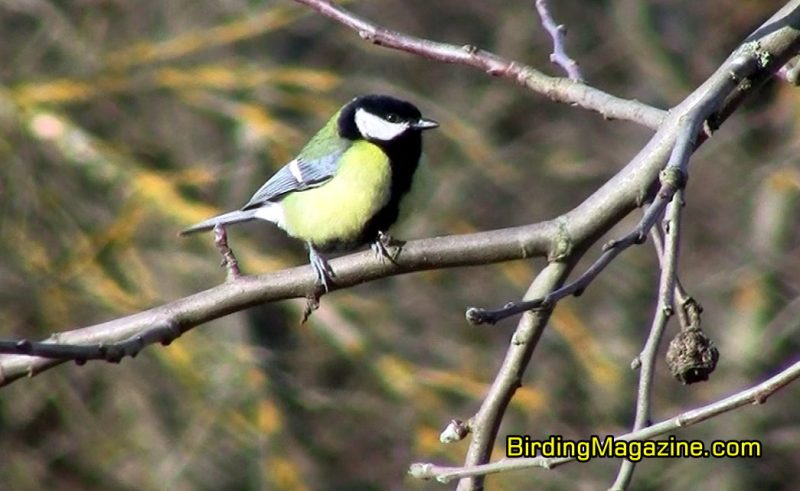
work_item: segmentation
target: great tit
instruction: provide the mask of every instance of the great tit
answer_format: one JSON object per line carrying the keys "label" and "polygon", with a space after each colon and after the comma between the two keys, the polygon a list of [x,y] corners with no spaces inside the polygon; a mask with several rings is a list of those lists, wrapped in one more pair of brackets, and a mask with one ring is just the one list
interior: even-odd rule
{"label": "great tit", "polygon": [[383,240],[388,229],[397,219],[401,200],[409,190],[421,156],[422,131],[437,127],[439,123],[422,117],[420,111],[411,103],[385,95],[365,95],[355,98],[343,106],[307,144],[297,157],[277,171],[250,199],[241,209],[210,218],[182,231],[181,235],[210,230],[219,224],[223,226],[258,219],[272,222],[292,236],[306,242],[310,261],[320,285],[328,290],[332,272],[321,252],[350,250],[371,242],[379,252],[386,252]]}

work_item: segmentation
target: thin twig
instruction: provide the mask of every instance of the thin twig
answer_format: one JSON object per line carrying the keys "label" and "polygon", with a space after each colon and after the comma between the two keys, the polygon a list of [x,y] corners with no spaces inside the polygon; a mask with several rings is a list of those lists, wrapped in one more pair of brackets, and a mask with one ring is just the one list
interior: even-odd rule
{"label": "thin twig", "polygon": [[[689,294],[683,286],[676,272],[675,283],[675,289],[674,294],[678,308],[676,309],[682,329],[687,329],[690,325],[690,320],[687,316],[685,306],[689,301],[694,301],[693,297]],[[657,224],[651,229],[650,234],[656,253],[660,268],[664,268],[664,236],[661,224]]]}
{"label": "thin twig", "polygon": [[550,307],[560,300],[570,295],[581,295],[591,283],[621,252],[634,245],[643,243],[648,232],[663,212],[664,207],[668,201],[666,197],[672,195],[664,190],[675,185],[681,185],[681,183],[669,183],[664,181],[666,174],[662,173],[662,186],[641,220],[629,233],[618,239],[610,241],[603,245],[603,252],[594,263],[575,280],[559,289],[550,293],[544,297],[528,301],[510,302],[500,309],[486,309],[474,307],[467,308],[466,315],[469,322],[476,325],[483,324],[493,324],[508,317],[522,313],[529,310]]}
{"label": "thin twig", "polygon": [[[648,338],[642,351],[633,365],[640,367],[639,385],[637,395],[635,422],[632,431],[637,431],[651,424],[651,413],[652,385],[659,346],[667,324],[674,311],[674,296],[677,265],[679,252],[680,224],[683,190],[678,190],[674,195],[668,208],[664,225],[666,232],[656,310]],[[617,491],[622,491],[628,487],[635,468],[635,463],[629,460],[623,460],[616,479],[610,489]]]}
{"label": "thin twig", "polygon": [[575,280],[558,289],[553,291],[542,297],[527,301],[511,302],[498,309],[487,309],[475,307],[469,307],[465,314],[468,321],[473,325],[488,324],[494,324],[506,318],[532,310],[551,308],[560,300],[571,295],[580,295],[617,255],[632,245],[641,242],[640,235],[631,233],[618,240],[609,242],[603,246],[603,252],[599,258]]}
{"label": "thin twig", "polygon": [[356,31],[361,38],[378,45],[414,54],[436,61],[472,66],[485,72],[490,75],[506,78],[545,96],[556,102],[561,102],[598,112],[606,118],[631,121],[655,130],[666,117],[666,112],[634,100],[622,99],[590,86],[568,79],[548,76],[533,68],[520,62],[510,60],[471,45],[458,46],[415,37],[387,29],[369,21],[327,0],[295,0]]}
{"label": "thin twig", "polygon": [[566,32],[566,27],[562,24],[556,24],[550,12],[546,0],[536,0],[535,5],[543,26],[548,31],[553,42],[553,52],[550,56],[550,61],[562,67],[572,81],[584,82],[578,63],[567,54],[564,45],[564,40]]}
{"label": "thin twig", "polygon": [[240,277],[240,272],[238,264],[238,261],[228,243],[226,229],[224,225],[217,223],[213,230],[214,243],[222,257],[221,264],[220,266],[226,268],[226,281],[232,281]]}
{"label": "thin twig", "polygon": [[[0,353],[10,353],[32,357],[38,357],[62,361],[75,361],[79,366],[90,360],[101,360],[113,363],[118,363],[125,357],[134,357],[145,347],[151,344],[158,343],[168,345],[181,335],[181,331],[174,325],[167,322],[160,325],[151,326],[140,333],[118,342],[77,345],[62,342],[63,335],[53,335],[49,340],[41,342],[30,341],[25,339],[19,340],[0,340]],[[0,364],[0,374],[5,374],[5,370]],[[0,377],[0,383],[5,382],[4,378]],[[37,368],[32,365],[31,369]]]}
{"label": "thin twig", "polygon": [[[671,418],[642,429],[619,436],[614,439],[623,441],[644,440],[651,439],[680,429],[688,427],[750,404],[764,404],[771,395],[800,378],[800,360],[764,382],[743,390],[724,399],[693,410],[687,411]],[[551,469],[572,461],[575,458],[551,458],[534,457],[530,458],[506,458],[495,462],[479,465],[463,467],[449,467],[426,463],[415,463],[410,466],[409,473],[415,477],[425,479],[435,479],[441,482],[521,469],[538,468]]]}

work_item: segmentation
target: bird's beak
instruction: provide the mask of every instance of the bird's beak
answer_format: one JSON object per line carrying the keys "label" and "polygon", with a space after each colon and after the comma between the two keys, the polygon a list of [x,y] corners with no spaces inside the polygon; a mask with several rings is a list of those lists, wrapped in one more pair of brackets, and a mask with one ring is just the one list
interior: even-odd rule
{"label": "bird's beak", "polygon": [[419,130],[433,129],[439,126],[439,123],[433,120],[424,118],[420,118],[418,121],[412,124],[412,128]]}

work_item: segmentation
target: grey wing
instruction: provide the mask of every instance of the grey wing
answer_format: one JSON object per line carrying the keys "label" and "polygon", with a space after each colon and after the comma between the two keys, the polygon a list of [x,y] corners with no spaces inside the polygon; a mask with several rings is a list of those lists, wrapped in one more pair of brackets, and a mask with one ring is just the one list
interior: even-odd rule
{"label": "grey wing", "polygon": [[331,153],[323,157],[312,160],[306,160],[300,157],[293,160],[281,168],[260,188],[242,208],[244,210],[255,208],[268,201],[273,201],[290,192],[300,191],[319,186],[331,179],[337,172],[341,156],[344,152],[344,148]]}

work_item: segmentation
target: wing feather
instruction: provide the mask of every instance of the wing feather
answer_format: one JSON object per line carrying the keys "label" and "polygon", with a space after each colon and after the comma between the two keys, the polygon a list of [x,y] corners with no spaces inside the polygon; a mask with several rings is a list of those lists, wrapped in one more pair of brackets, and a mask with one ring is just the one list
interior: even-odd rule
{"label": "wing feather", "polygon": [[338,169],[341,156],[346,149],[341,148],[324,156],[312,160],[301,157],[295,159],[284,166],[269,179],[251,198],[241,210],[246,210],[258,207],[269,201],[275,201],[287,193],[301,191],[322,185],[333,177]]}

